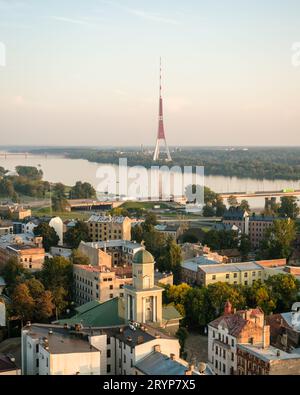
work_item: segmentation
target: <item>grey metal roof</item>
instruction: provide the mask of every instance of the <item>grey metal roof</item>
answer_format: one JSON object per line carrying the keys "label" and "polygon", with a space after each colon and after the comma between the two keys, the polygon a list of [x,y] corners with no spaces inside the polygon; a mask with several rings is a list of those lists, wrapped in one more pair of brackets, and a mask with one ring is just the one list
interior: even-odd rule
{"label": "grey metal roof", "polygon": [[200,267],[203,272],[210,274],[218,273],[237,272],[245,271],[258,270],[262,270],[262,267],[258,264],[254,262],[248,262],[244,263],[226,264],[218,264],[214,265],[202,266]]}
{"label": "grey metal roof", "polygon": [[183,364],[176,360],[172,360],[171,358],[159,352],[153,352],[153,353],[144,358],[136,364],[136,368],[143,372],[144,374],[149,375],[184,375],[189,366]]}

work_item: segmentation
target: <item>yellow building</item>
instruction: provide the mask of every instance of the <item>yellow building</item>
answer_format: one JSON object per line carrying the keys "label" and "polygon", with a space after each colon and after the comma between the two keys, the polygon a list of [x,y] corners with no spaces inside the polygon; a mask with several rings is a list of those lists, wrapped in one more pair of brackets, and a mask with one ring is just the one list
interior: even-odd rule
{"label": "yellow building", "polygon": [[154,258],[147,250],[140,250],[134,255],[133,262],[133,286],[128,285],[124,286],[125,310],[125,319],[128,321],[133,321],[141,323],[146,323],[150,322],[159,326],[162,324],[162,296],[163,288],[156,286],[154,280]]}
{"label": "yellow building", "polygon": [[87,222],[89,230],[89,235],[92,242],[104,241],[111,240],[131,240],[131,219],[127,217],[117,216],[109,216],[92,215]]}
{"label": "yellow building", "polygon": [[197,276],[198,283],[204,286],[218,282],[225,282],[229,284],[238,285],[247,285],[251,286],[255,280],[264,280],[264,267],[263,267],[255,262],[245,262],[247,263],[223,264],[218,264],[202,265],[198,267]]}

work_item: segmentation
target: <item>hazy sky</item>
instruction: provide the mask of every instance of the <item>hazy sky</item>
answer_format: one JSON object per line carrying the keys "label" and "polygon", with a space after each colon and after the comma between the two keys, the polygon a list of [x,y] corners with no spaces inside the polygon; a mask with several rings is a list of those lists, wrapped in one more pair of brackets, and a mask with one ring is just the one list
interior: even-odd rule
{"label": "hazy sky", "polygon": [[300,41],[300,0],[58,0],[0,0],[0,41],[6,46],[6,67],[0,66],[0,144],[95,145],[125,145],[154,144],[157,130],[159,56],[163,59],[163,92],[165,108],[165,128],[169,145],[248,145],[271,144],[300,145],[300,67],[292,67],[292,44]]}

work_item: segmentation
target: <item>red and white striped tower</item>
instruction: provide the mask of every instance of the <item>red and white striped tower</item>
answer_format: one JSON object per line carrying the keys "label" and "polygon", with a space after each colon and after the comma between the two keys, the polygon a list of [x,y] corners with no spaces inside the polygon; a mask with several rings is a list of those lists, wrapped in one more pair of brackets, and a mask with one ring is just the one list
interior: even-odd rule
{"label": "red and white striped tower", "polygon": [[159,79],[160,83],[159,88],[159,118],[158,131],[155,150],[154,153],[153,160],[155,161],[159,160],[160,152],[161,145],[164,145],[165,152],[166,156],[167,156],[166,161],[172,161],[172,160],[165,136],[163,118],[163,109],[162,88],[162,75],[161,58],[160,61],[160,75]]}

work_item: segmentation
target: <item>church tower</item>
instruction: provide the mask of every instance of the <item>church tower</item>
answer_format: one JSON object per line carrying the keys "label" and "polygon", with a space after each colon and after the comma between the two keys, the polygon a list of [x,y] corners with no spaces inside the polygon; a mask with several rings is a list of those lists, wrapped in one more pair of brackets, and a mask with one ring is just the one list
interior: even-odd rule
{"label": "church tower", "polygon": [[147,250],[140,250],[134,255],[132,264],[133,276],[133,285],[128,285],[124,286],[125,308],[125,317],[127,321],[134,321],[140,323],[147,323],[160,325],[162,322],[162,296],[163,288],[154,285],[154,265],[155,263],[154,258]]}

